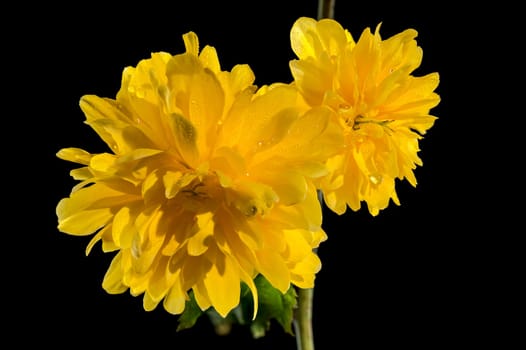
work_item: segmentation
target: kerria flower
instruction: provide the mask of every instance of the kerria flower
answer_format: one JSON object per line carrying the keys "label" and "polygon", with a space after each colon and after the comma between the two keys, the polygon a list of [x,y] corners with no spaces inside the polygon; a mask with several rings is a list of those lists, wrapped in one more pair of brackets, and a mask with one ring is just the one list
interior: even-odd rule
{"label": "kerria flower", "polygon": [[191,290],[202,311],[212,307],[224,317],[239,304],[241,283],[250,287],[257,313],[257,291],[253,279],[261,274],[277,289],[284,293],[293,285],[302,288],[311,288],[321,264],[313,249],[327,237],[321,227],[321,207],[311,180],[327,173],[323,161],[338,142],[338,132],[329,125],[330,114],[323,110],[300,113],[297,90],[285,84],[274,84],[255,89],[253,73],[248,65],[237,65],[230,71],[222,71],[216,51],[211,45],[199,50],[198,37],[192,32],[183,35],[186,51],[177,55],[159,52],[123,71],[122,84],[115,99],[86,95],[81,98],[80,105],[87,122],[112,150],[107,153],[92,154],[79,148],[64,148],[57,153],[58,158],[84,165],[70,173],[79,182],[68,197],[61,200],[56,207],[59,231],[73,235],[94,235],[86,250],[86,255],[99,240],[104,252],[116,252],[103,281],[103,288],[109,293],[122,293],[128,290],[134,296],[143,295],[143,307],[152,311],[161,301],[168,312],[181,315]]}
{"label": "kerria flower", "polygon": [[341,151],[327,162],[330,173],[322,179],[318,185],[323,192],[326,205],[335,212],[341,214],[349,207],[353,210],[360,210],[362,200],[366,203],[371,214],[376,215],[389,204],[390,200],[399,205],[395,184],[395,179],[406,180],[414,187],[417,183],[413,170],[423,164],[418,155],[419,141],[437,118],[429,114],[431,109],[439,103],[440,99],[434,91],[439,83],[439,74],[433,73],[420,77],[412,76],[413,71],[421,65],[423,51],[416,43],[417,32],[410,28],[383,41],[381,37],[379,24],[373,34],[367,27],[356,43],[348,31],[332,19],[315,20],[311,18],[299,18],[294,24],[291,31],[291,46],[298,59],[291,60],[290,65],[295,84],[310,106],[325,106],[333,110],[333,121],[343,130],[345,142]]}

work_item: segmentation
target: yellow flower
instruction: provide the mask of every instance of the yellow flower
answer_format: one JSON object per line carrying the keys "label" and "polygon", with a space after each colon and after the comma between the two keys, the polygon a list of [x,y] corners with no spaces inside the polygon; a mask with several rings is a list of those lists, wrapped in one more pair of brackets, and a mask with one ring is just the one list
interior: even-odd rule
{"label": "yellow flower", "polygon": [[299,97],[296,89],[283,83],[257,88],[253,85],[254,75],[248,65],[236,65],[230,72],[221,70],[216,50],[209,45],[200,50],[197,36],[190,31],[183,36],[186,52],[173,56],[164,52],[156,53],[123,71],[122,84],[115,99],[86,95],[81,98],[80,105],[87,122],[112,150],[108,153],[92,154],[78,148],[64,148],[57,153],[58,158],[84,165],[71,171],[72,178],[81,181],[73,189],[69,197],[61,200],[56,207],[59,231],[73,235],[94,235],[86,250],[87,255],[97,241],[102,241],[103,252],[117,251],[103,281],[103,288],[109,293],[121,293],[129,290],[133,296],[143,295],[144,310],[153,310],[161,301],[168,312],[178,314],[183,312],[191,289],[202,311],[212,306],[222,317],[239,304],[241,282],[247,283],[257,308],[257,292],[253,279],[260,273],[276,288],[284,293],[293,285],[303,288],[313,287],[315,274],[320,270],[320,260],[313,250],[327,237],[321,227],[321,207],[311,180],[327,173],[323,161],[331,151],[338,133],[329,124],[330,115],[322,110],[303,113],[297,108]]}
{"label": "yellow flower", "polygon": [[291,42],[293,50],[298,58],[291,61],[290,66],[295,84],[310,106],[327,106],[333,111],[333,121],[343,130],[345,141],[344,146],[339,153],[328,160],[329,174],[320,181],[319,185],[324,194],[326,205],[335,212],[341,214],[349,207],[354,210],[359,210],[362,201],[366,201],[370,214],[375,215],[388,206],[390,200],[399,205],[395,184],[396,179],[405,179],[415,187],[417,182],[413,170],[423,163],[418,156],[420,140],[437,118],[428,113],[441,100],[434,91],[440,82],[438,72],[419,77],[412,76],[413,71],[421,65],[422,52],[415,39],[417,32],[410,28],[385,40],[381,38],[378,25],[373,35],[367,27],[356,43],[351,34],[333,19],[316,20],[303,17],[296,21],[291,30]]}

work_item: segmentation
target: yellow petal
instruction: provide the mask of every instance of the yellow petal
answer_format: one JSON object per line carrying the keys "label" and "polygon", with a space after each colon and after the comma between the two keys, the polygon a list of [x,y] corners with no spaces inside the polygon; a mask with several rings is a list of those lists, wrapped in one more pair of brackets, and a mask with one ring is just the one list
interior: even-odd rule
{"label": "yellow petal", "polygon": [[290,157],[296,157],[310,161],[317,161],[323,164],[328,156],[334,154],[342,149],[344,142],[343,134],[340,128],[335,128],[333,123],[329,123],[333,113],[329,108],[311,108],[309,111],[299,117],[290,129],[288,135],[278,147],[280,153]]}
{"label": "yellow petal", "polygon": [[117,163],[117,164],[121,164],[135,161],[147,158],[152,157],[161,153],[163,151],[156,149],[139,148],[133,150],[125,155],[122,156],[118,158]]}
{"label": "yellow petal", "polygon": [[143,307],[145,311],[152,311],[156,308],[160,301],[153,298],[150,293],[149,294],[147,290],[144,294],[143,299]]}
{"label": "yellow petal", "polygon": [[169,257],[162,257],[157,264],[155,268],[155,271],[151,278],[147,289],[145,294],[148,294],[152,301],[159,302],[166,296],[173,284],[176,280],[176,275],[169,272],[168,267]]}
{"label": "yellow petal", "polygon": [[141,193],[144,200],[145,205],[149,205],[153,203],[154,206],[159,204],[159,199],[161,198],[163,189],[161,176],[159,170],[154,170],[153,172],[149,173],[142,183],[141,189]]}
{"label": "yellow petal", "polygon": [[176,55],[170,58],[166,65],[166,74],[168,86],[171,91],[178,91],[182,89],[184,90],[184,85],[188,83],[184,76],[189,77],[194,74],[202,71],[203,66],[197,56],[190,53],[182,54]]}
{"label": "yellow petal", "polygon": [[252,293],[253,299],[254,310],[252,320],[255,320],[256,317],[258,312],[258,293],[252,276],[244,271],[243,269],[239,269],[241,280],[246,283]]}
{"label": "yellow petal", "polygon": [[92,186],[83,188],[71,194],[69,198],[62,199],[58,204],[56,209],[56,213],[59,222],[58,229],[61,231],[76,235],[87,235],[92,233],[106,224],[113,216],[112,207],[121,205],[131,201],[133,197],[113,190],[103,185],[95,184]]}
{"label": "yellow petal", "polygon": [[103,173],[109,174],[113,174],[119,169],[115,165],[117,158],[116,156],[108,153],[102,153],[100,154],[96,154],[91,157],[89,165],[92,170]]}
{"label": "yellow petal", "polygon": [[[282,110],[278,112],[270,118],[267,124],[260,129],[258,133],[253,134],[254,139],[254,143],[253,147],[256,152],[262,152],[281,142],[283,138],[287,137],[290,129],[293,124],[298,118],[298,112],[295,108],[291,107]],[[254,162],[258,162],[259,158],[254,158]]]}
{"label": "yellow petal", "polygon": [[92,156],[89,152],[83,150],[78,148],[64,148],[57,152],[56,156],[61,159],[85,165],[88,165]]}
{"label": "yellow petal", "polygon": [[245,64],[239,64],[235,65],[231,71],[230,80],[231,78],[231,85],[232,93],[235,94],[245,89],[253,84],[255,80],[255,76],[252,70],[249,65]]}
{"label": "yellow petal", "polygon": [[[81,168],[74,169],[70,171],[70,175],[73,179],[81,181],[93,179],[93,174],[89,169],[88,167],[83,167]],[[81,183],[75,186],[74,185],[74,190],[78,185],[78,188],[84,187],[85,184]]]}
{"label": "yellow petal", "polygon": [[281,203],[275,206],[266,218],[269,220],[269,225],[275,227],[279,227],[283,229],[302,229],[316,231],[321,227],[322,215],[321,206],[319,201],[317,192],[313,184],[309,182],[305,198],[304,200],[294,205],[281,205]]}
{"label": "yellow petal", "polygon": [[313,184],[309,183],[305,198],[305,200],[297,204],[298,209],[301,213],[306,219],[308,224],[307,229],[313,231],[318,230],[322,225],[322,210],[318,196],[318,194]]}
{"label": "yellow petal", "polygon": [[206,310],[210,307],[212,306],[212,302],[210,300],[208,296],[208,290],[205,286],[203,282],[198,282],[193,288],[194,295],[196,302],[202,311]]}
{"label": "yellow petal", "polygon": [[311,105],[315,106],[321,104],[323,100],[326,91],[332,90],[332,77],[331,72],[327,70],[328,67],[319,66],[315,62],[298,60],[293,60],[288,64],[297,86],[307,102]]}
{"label": "yellow petal", "polygon": [[[297,91],[293,87],[283,85],[272,89],[268,89],[268,92],[260,94],[252,100],[248,108],[243,114],[242,118],[248,123],[240,136],[238,147],[252,151],[256,151],[267,143],[273,144],[283,137],[291,123],[297,116],[295,111],[297,99]],[[273,135],[277,140],[272,139]]]}
{"label": "yellow petal", "polygon": [[[316,28],[323,50],[329,57],[339,56],[346,46],[350,44],[351,45],[354,43],[350,34],[345,30],[343,28],[340,23],[332,19],[325,18],[318,21]],[[318,57],[321,55],[318,53]]]}
{"label": "yellow petal", "polygon": [[223,187],[230,187],[232,184],[232,178],[237,178],[237,177],[245,175],[247,171],[246,168],[245,159],[236,151],[229,147],[221,147],[216,150],[213,157],[210,162],[211,168],[215,170],[218,174],[220,182]]}
{"label": "yellow petal", "polygon": [[311,245],[307,241],[304,236],[304,230],[287,230],[284,232],[284,236],[287,242],[287,258],[291,261],[296,262],[300,261],[306,257],[312,250]]}
{"label": "yellow petal", "polygon": [[210,261],[199,256],[200,257],[189,256],[185,253],[183,257],[184,261],[179,262],[183,265],[181,272],[181,278],[183,285],[183,289],[189,289],[194,287],[202,281],[204,277],[211,267],[212,263]]}
{"label": "yellow petal", "polygon": [[161,225],[160,224],[164,214],[162,210],[157,209],[152,212],[147,214],[143,212],[139,213],[135,222],[137,228],[138,234],[133,237],[131,245],[131,249],[134,259],[134,270],[140,274],[144,274],[150,270],[160,256],[160,251],[164,242],[165,231],[160,229]]}
{"label": "yellow petal", "polygon": [[86,117],[86,123],[92,127],[103,140],[107,143],[111,150],[118,154],[123,154],[138,148],[155,148],[151,140],[147,138],[141,130],[131,124],[129,117],[123,114],[116,105],[115,101],[93,95],[84,95],[80,101],[80,106]]}
{"label": "yellow petal", "polygon": [[314,286],[315,275],[321,268],[321,262],[318,256],[311,252],[300,262],[295,265],[291,272],[291,278],[293,283],[300,288],[313,288]]}
{"label": "yellow petal", "polygon": [[211,304],[222,317],[226,317],[229,312],[239,304],[240,298],[240,280],[239,267],[235,264],[226,256],[222,264],[215,263],[205,277],[204,282],[204,286],[206,287]]}
{"label": "yellow petal", "polygon": [[175,281],[164,300],[163,303],[164,308],[171,314],[181,314],[184,310],[186,302],[188,298],[186,292],[182,290],[181,285],[178,274],[175,276]]}
{"label": "yellow petal", "polygon": [[260,178],[266,182],[272,184],[272,188],[276,193],[279,198],[280,203],[286,205],[293,205],[302,201],[306,198],[307,184],[305,177],[297,171],[286,171],[276,173],[275,171],[269,172],[260,175]]}
{"label": "yellow petal", "polygon": [[[106,225],[113,215],[109,209],[97,209],[95,210],[85,210],[72,214],[67,217],[60,217],[59,222],[58,229],[63,232],[73,235],[77,235],[82,236],[91,234]],[[70,200],[71,199],[64,199],[59,202],[57,209],[58,209],[58,215],[61,216],[62,207],[67,206]]]}
{"label": "yellow petal", "polygon": [[198,256],[202,254],[207,250],[210,243],[208,240],[210,236],[213,236],[214,232],[214,224],[213,215],[210,211],[206,213],[197,215],[197,224],[198,230],[193,236],[188,239],[187,250],[188,248],[188,254],[192,256]]}
{"label": "yellow petal", "polygon": [[219,73],[220,71],[220,64],[216,50],[212,47],[207,45],[203,49],[199,55],[199,58],[201,62],[202,62],[204,67],[209,69],[213,72],[215,73]]}
{"label": "yellow petal", "polygon": [[291,42],[291,46],[294,53],[301,59],[305,59],[309,57],[315,57],[317,47],[313,33],[315,33],[317,21],[313,19],[306,17],[299,17],[294,23],[291,30],[290,36]]}
{"label": "yellow petal", "polygon": [[122,253],[119,252],[113,259],[108,270],[105,275],[102,284],[104,290],[111,294],[119,294],[124,292],[129,288],[123,284],[123,272],[121,263],[122,261]]}
{"label": "yellow petal", "polygon": [[224,92],[219,82],[213,73],[206,69],[204,72],[194,75],[189,96],[190,105],[189,106],[189,121],[195,128],[201,132],[194,142],[197,142],[199,150],[206,153],[207,149],[213,144],[213,140],[217,137],[217,124],[223,114],[224,102]]}
{"label": "yellow petal", "polygon": [[198,134],[197,136],[198,131],[190,121],[180,114],[174,113],[170,115],[169,120],[170,129],[172,132],[173,138],[180,153],[188,165],[193,165],[197,161],[198,155],[197,140]]}
{"label": "yellow petal", "polygon": [[167,63],[172,56],[165,52],[157,52],[151,54],[151,59],[141,59],[136,67],[127,67],[123,70],[121,88],[117,95],[117,100],[124,103],[118,106],[127,111],[127,115],[151,127],[155,130],[160,131],[157,116],[159,112],[158,105],[161,91],[166,83],[165,71]]}
{"label": "yellow petal", "polygon": [[112,227],[114,225],[107,225],[98,232],[93,237],[86,247],[85,254],[89,255],[92,249],[96,243],[100,240],[102,240],[102,250],[105,252],[113,251],[119,249],[115,244],[111,235]]}
{"label": "yellow petal", "polygon": [[290,275],[289,270],[284,261],[282,257],[276,252],[271,249],[267,249],[263,251],[255,252],[258,259],[258,266],[261,273],[272,285],[283,293],[286,293],[290,286]]}
{"label": "yellow petal", "polygon": [[112,230],[112,234],[113,240],[117,246],[121,247],[122,249],[126,249],[131,247],[132,240],[134,236],[138,234],[137,230],[134,225],[135,215],[131,215],[131,209],[128,205],[120,209],[116,214],[113,220]]}
{"label": "yellow petal", "polygon": [[199,52],[199,43],[198,36],[193,32],[188,32],[188,33],[182,35],[186,51],[186,52],[195,56],[197,56]]}
{"label": "yellow petal", "polygon": [[[88,124],[101,120],[113,120],[121,122],[121,124],[127,122],[127,117],[120,112],[109,99],[102,98],[95,95],[85,95],[80,98],[79,105],[84,113]],[[109,145],[111,150],[116,149],[117,145],[112,135],[103,128],[95,127],[95,130],[104,141]]]}
{"label": "yellow petal", "polygon": [[254,93],[254,91],[250,89],[245,89],[235,96],[235,97],[228,94],[224,98],[230,98],[232,104],[230,108],[222,121],[222,127],[218,129],[220,131],[218,136],[217,143],[219,145],[236,149],[239,149],[239,141],[250,127],[250,120],[247,116],[247,111]]}

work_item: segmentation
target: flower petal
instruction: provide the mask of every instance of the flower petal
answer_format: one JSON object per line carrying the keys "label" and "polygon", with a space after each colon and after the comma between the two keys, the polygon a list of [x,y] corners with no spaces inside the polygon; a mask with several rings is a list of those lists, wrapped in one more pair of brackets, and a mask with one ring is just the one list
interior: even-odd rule
{"label": "flower petal", "polygon": [[193,236],[188,239],[187,244],[188,254],[192,256],[198,256],[206,252],[208,248],[209,242],[209,237],[213,236],[214,232],[214,224],[213,215],[210,211],[206,213],[197,215],[197,232]]}
{"label": "flower petal", "polygon": [[119,252],[113,259],[108,270],[105,275],[102,284],[104,290],[111,294],[119,294],[124,292],[129,288],[123,284],[123,274],[121,262],[122,262],[122,254]]}
{"label": "flower petal", "polygon": [[211,304],[222,317],[226,317],[229,312],[239,304],[240,298],[240,275],[238,266],[231,261],[229,257],[224,257],[220,264],[217,260],[215,263],[207,274],[204,280],[204,286],[206,287]]}
{"label": "flower petal", "polygon": [[271,249],[267,249],[256,252],[256,255],[258,259],[258,267],[261,273],[272,285],[283,293],[284,293],[289,289],[290,285],[290,274],[289,270],[280,254],[275,251]]}
{"label": "flower petal", "polygon": [[[163,306],[169,313],[174,314],[181,314],[184,310],[186,302],[188,298],[187,294],[181,287],[181,283],[175,283],[173,284],[163,302]],[[175,280],[177,281],[180,277],[176,274]]]}
{"label": "flower petal", "polygon": [[62,149],[56,154],[58,158],[72,162],[79,163],[79,164],[88,165],[92,156],[90,153],[81,149],[72,147],[70,148],[64,148]]}
{"label": "flower petal", "polygon": [[95,185],[81,189],[72,193],[70,197],[62,199],[58,204],[56,209],[56,213],[59,223],[58,228],[60,231],[75,235],[86,235],[91,234],[106,224],[114,216],[112,208],[133,201],[134,197],[115,191],[104,185],[96,184]]}
{"label": "flower petal", "polygon": [[169,125],[176,145],[181,155],[187,164],[191,166],[195,164],[199,154],[197,146],[198,131],[193,124],[185,117],[179,114],[174,113],[169,116]]}
{"label": "flower petal", "polygon": [[290,34],[291,46],[294,53],[301,59],[305,59],[309,57],[316,57],[316,53],[318,45],[315,40],[314,34],[316,30],[317,21],[313,19],[306,17],[301,17],[295,21],[292,27]]}

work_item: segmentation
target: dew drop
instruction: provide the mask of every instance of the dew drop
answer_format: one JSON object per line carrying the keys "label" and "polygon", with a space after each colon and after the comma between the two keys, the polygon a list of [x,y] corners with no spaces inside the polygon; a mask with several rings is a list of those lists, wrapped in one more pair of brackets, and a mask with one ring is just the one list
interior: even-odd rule
{"label": "dew drop", "polygon": [[382,181],[383,179],[381,175],[369,175],[369,179],[371,183],[375,185],[379,185]]}
{"label": "dew drop", "polygon": [[140,88],[136,89],[135,93],[138,98],[144,98],[145,96],[145,90],[143,88]]}

